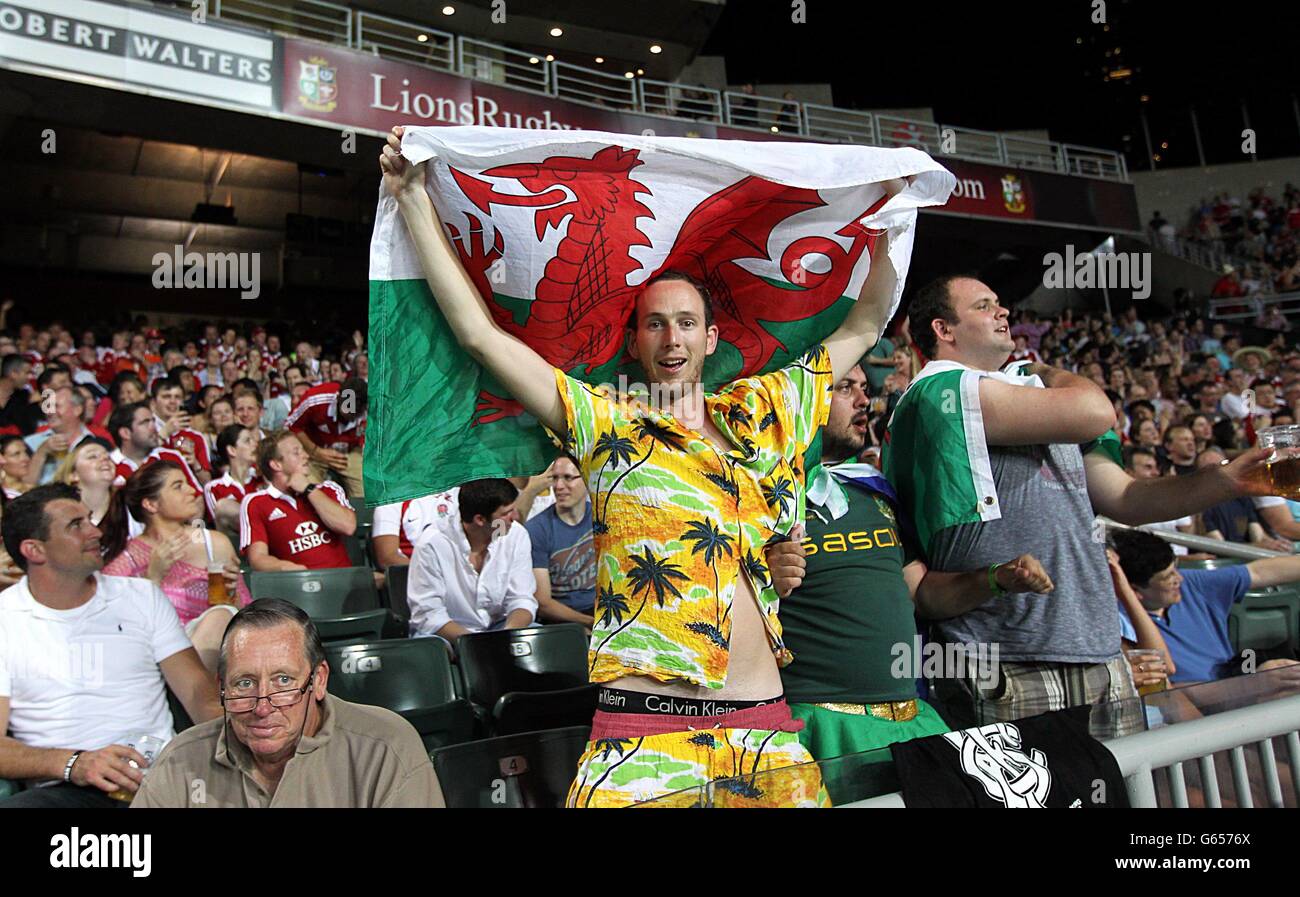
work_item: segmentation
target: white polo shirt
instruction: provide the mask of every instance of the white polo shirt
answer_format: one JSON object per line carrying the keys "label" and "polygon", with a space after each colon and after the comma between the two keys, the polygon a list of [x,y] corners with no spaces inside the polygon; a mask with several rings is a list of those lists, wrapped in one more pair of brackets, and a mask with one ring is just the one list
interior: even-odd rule
{"label": "white polo shirt", "polygon": [[482,571],[477,573],[469,561],[470,546],[458,519],[426,528],[417,541],[412,554],[408,582],[408,603],[411,611],[410,632],[412,637],[432,635],[452,620],[472,631],[483,631],[502,621],[515,609],[526,609],[536,617],[538,603],[535,597],[536,583],[532,568],[531,539],[522,524],[512,523],[505,536],[493,540],[488,548]]}
{"label": "white polo shirt", "polygon": [[0,696],[10,699],[10,731],[16,740],[33,747],[97,750],[133,734],[150,734],[167,741],[173,734],[173,720],[166,700],[164,679],[158,663],[192,646],[171,603],[157,586],[147,579],[94,574],[97,590],[86,604],[70,610],[55,610],[37,602],[30,592],[27,577],[0,593]]}

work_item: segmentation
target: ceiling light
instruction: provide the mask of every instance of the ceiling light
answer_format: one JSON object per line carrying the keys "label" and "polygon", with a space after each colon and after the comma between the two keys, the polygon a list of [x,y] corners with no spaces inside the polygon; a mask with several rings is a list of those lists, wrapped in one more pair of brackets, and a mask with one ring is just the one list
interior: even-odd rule
{"label": "ceiling light", "polygon": [[625,78],[629,79],[634,78],[634,74],[632,71],[628,71],[626,72],[625,73]]}
{"label": "ceiling light", "polygon": [[776,133],[780,132],[779,131],[779,127],[774,125],[770,127],[771,132]]}
{"label": "ceiling light", "polygon": [[419,34],[417,37],[417,41],[422,42],[427,42],[428,38],[428,34]]}
{"label": "ceiling light", "polygon": [[604,62],[604,57],[598,56],[594,58],[597,64],[603,64]]}
{"label": "ceiling light", "polygon": [[563,34],[563,29],[559,27],[553,27],[549,32],[552,37],[561,37]]}
{"label": "ceiling light", "polygon": [[643,69],[639,68],[635,71],[637,75],[641,75],[643,76],[645,74]]}
{"label": "ceiling light", "polygon": [[658,54],[662,52],[662,48],[659,44],[654,44],[650,46],[650,52],[653,54]]}
{"label": "ceiling light", "polygon": [[555,58],[553,54],[547,54],[547,56],[545,57],[548,62],[554,61]]}
{"label": "ceiling light", "polygon": [[538,57],[534,56],[529,58],[529,64],[538,64],[540,61]]}
{"label": "ceiling light", "polygon": [[442,14],[448,16],[453,15],[455,11],[454,7],[450,5],[447,5],[442,8]]}

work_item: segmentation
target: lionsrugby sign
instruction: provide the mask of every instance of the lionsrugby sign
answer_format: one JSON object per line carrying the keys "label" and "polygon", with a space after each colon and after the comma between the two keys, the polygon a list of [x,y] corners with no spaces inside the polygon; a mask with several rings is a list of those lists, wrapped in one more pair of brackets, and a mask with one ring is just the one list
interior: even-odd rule
{"label": "lionsrugby sign", "polygon": [[[601,132],[454,127],[406,129],[402,153],[414,163],[427,161],[426,186],[462,263],[500,327],[523,340],[554,366],[593,385],[643,379],[635,363],[622,357],[626,331],[640,285],[665,269],[683,270],[708,283],[714,298],[720,345],[705,367],[705,388],[784,365],[829,335],[844,317],[867,276],[873,240],[887,229],[891,262],[899,274],[895,308],[906,277],[918,207],[944,204],[954,185],[954,177],[920,150],[622,135]],[[556,451],[538,424],[456,344],[433,299],[395,202],[381,190],[370,260],[370,409],[364,470],[368,504],[389,503],[443,490],[471,479],[539,472]],[[888,202],[878,182],[915,174],[910,188]]]}

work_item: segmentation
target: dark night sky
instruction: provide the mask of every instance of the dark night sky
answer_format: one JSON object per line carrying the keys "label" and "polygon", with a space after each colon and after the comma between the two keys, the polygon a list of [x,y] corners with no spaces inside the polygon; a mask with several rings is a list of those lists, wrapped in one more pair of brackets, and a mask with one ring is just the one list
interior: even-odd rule
{"label": "dark night sky", "polygon": [[[1159,167],[1198,164],[1188,107],[1195,102],[1207,162],[1241,161],[1242,100],[1246,101],[1261,158],[1300,155],[1300,127],[1291,99],[1300,89],[1300,14],[1293,5],[1255,2],[1222,3],[1109,0],[1106,5],[1107,31],[1092,22],[1092,0],[1039,0],[1035,2],[978,2],[955,5],[909,2],[893,4],[806,0],[807,24],[792,24],[790,0],[731,0],[703,52],[726,56],[732,83],[831,82],[836,104],[853,108],[932,107],[941,123],[995,130],[1047,127],[1054,140],[1122,149],[1127,134],[1130,167],[1146,167],[1139,108],[1145,105],[1157,153],[1161,142],[1170,143]],[[1101,68],[1132,68],[1128,83],[1103,81]],[[1103,50],[1119,47],[1120,56],[1106,59]]]}

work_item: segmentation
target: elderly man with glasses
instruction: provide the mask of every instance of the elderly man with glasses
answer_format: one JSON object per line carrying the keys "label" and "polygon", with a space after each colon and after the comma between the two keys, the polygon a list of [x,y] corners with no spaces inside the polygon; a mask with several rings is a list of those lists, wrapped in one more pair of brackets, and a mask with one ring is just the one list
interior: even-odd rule
{"label": "elderly man with glasses", "polygon": [[280,599],[259,599],[239,611],[225,632],[218,663],[218,678],[225,715],[178,734],[149,771],[131,807],[442,807],[445,803],[432,766],[416,731],[398,715],[382,708],[345,702],[326,692],[329,670],[317,631],[304,611]]}

